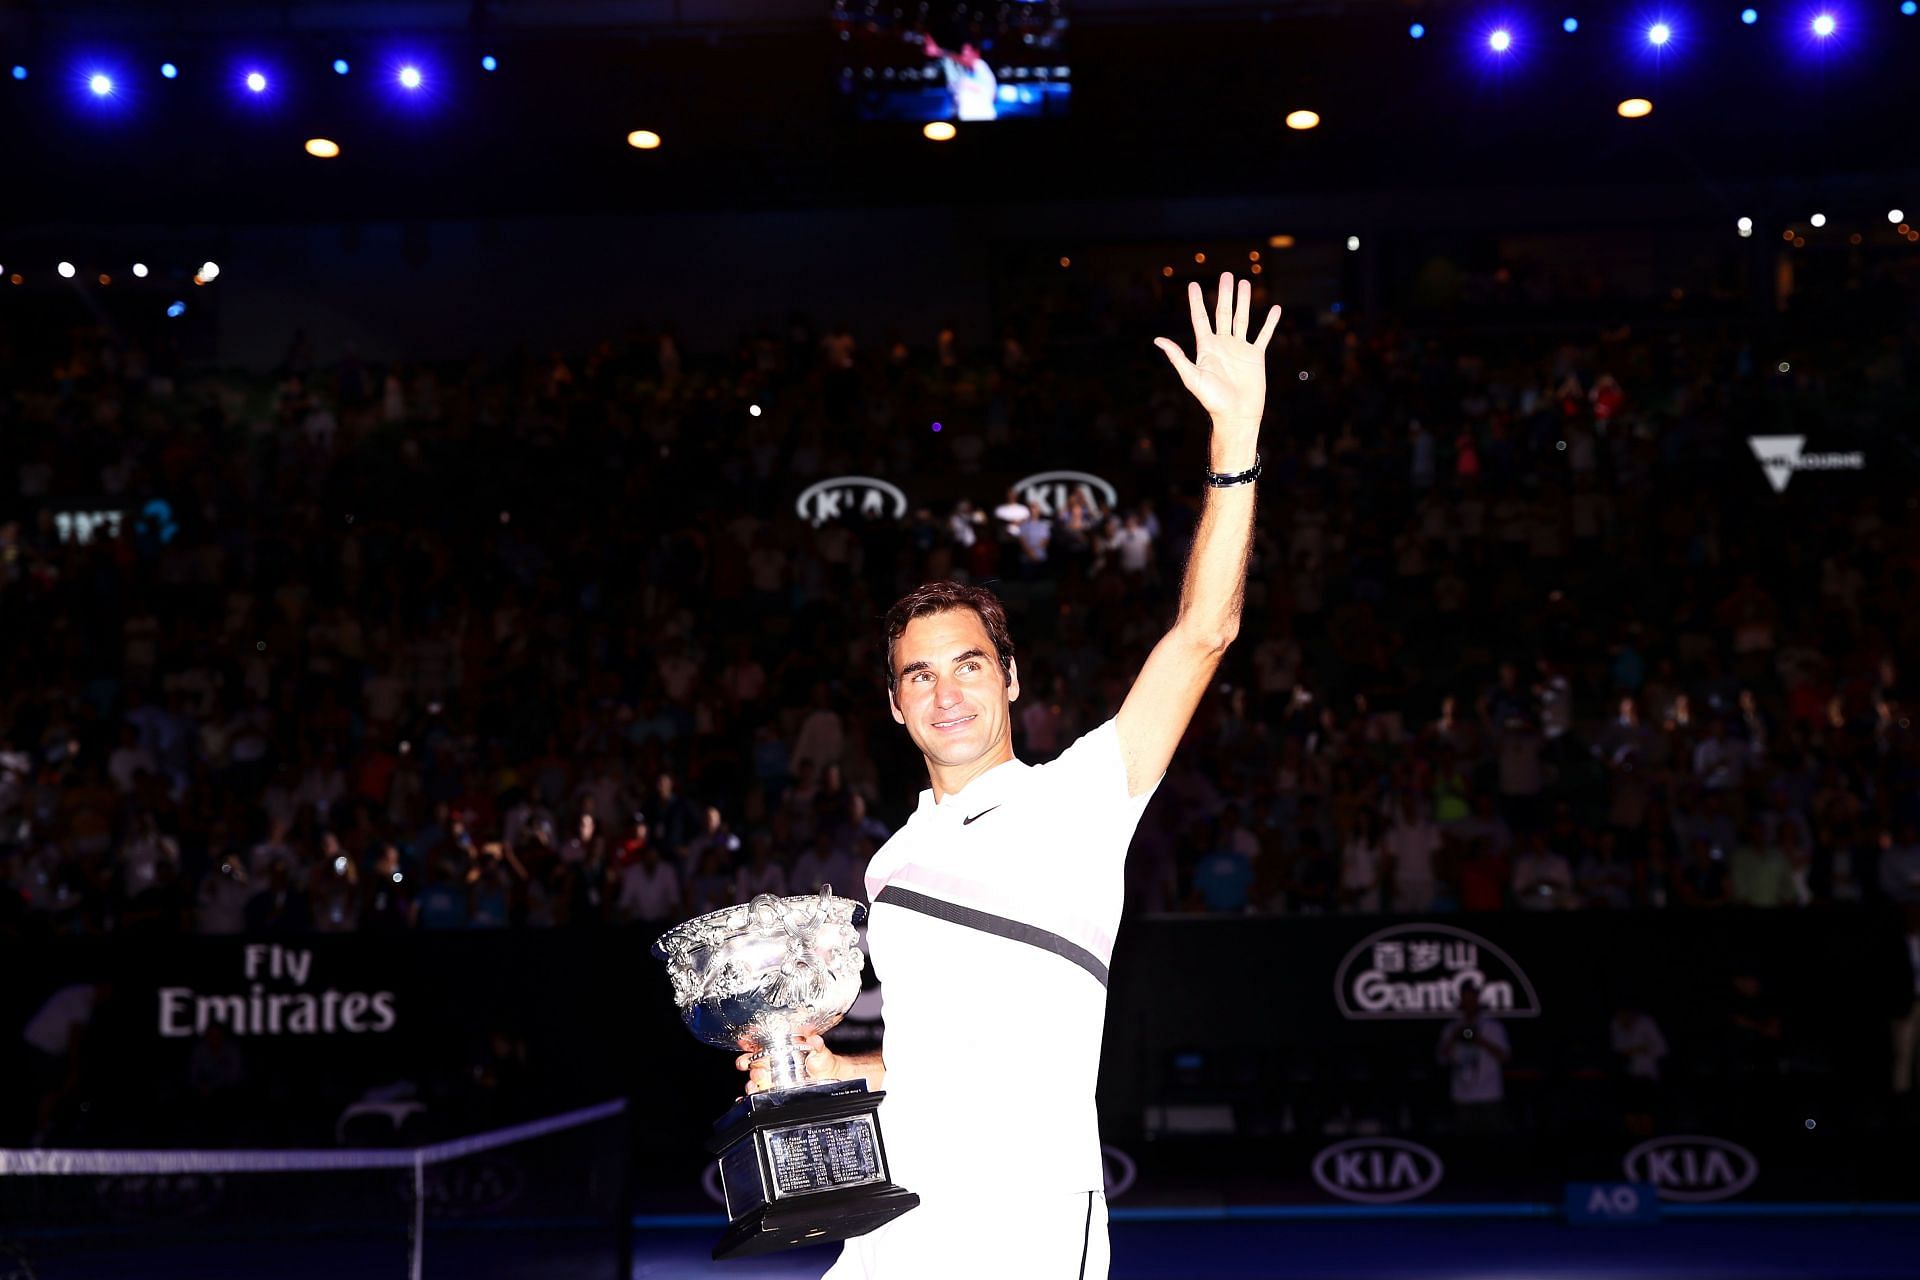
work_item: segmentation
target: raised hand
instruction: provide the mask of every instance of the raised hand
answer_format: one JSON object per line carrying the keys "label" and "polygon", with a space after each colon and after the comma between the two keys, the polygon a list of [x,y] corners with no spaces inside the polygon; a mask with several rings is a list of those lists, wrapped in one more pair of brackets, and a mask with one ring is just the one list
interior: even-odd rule
{"label": "raised hand", "polygon": [[1154,344],[1166,353],[1185,386],[1218,423],[1257,424],[1264,408],[1266,388],[1264,354],[1281,315],[1281,306],[1273,305],[1257,338],[1250,339],[1251,280],[1240,280],[1236,292],[1232,272],[1222,272],[1214,320],[1208,320],[1201,285],[1192,281],[1188,293],[1196,341],[1196,355],[1190,362],[1176,342],[1157,337]]}

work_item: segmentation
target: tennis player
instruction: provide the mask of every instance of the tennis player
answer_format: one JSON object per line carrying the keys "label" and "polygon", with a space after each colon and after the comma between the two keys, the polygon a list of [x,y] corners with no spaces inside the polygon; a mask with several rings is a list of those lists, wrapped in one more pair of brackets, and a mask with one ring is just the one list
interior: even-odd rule
{"label": "tennis player", "polygon": [[[894,1182],[921,1195],[921,1205],[864,1236],[848,1239],[826,1280],[1092,1280],[1108,1276],[1109,1246],[1095,1096],[1113,936],[1122,912],[1124,860],[1133,831],[1239,624],[1251,538],[1267,348],[1281,312],[1273,306],[1256,337],[1250,328],[1251,284],[1223,273],[1211,323],[1199,283],[1188,287],[1197,350],[1191,361],[1172,340],[1155,340],[1212,420],[1207,498],[1190,554],[1176,621],[1151,653],[1117,715],[1040,767],[1014,758],[1010,712],[1021,686],[1005,611],[989,590],[945,581],[921,586],[894,605],[885,618],[889,710],[925,758],[930,782],[911,817],[869,863],[869,951],[885,991],[883,1052],[842,1056],[811,1040],[806,1070],[813,1079],[860,1079],[888,1093],[879,1113]],[[767,1087],[766,1072],[741,1055],[750,1092]]]}

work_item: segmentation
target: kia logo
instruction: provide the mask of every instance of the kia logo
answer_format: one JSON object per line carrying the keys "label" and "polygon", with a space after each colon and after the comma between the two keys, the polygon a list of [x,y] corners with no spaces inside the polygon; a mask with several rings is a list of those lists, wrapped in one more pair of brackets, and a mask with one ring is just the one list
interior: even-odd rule
{"label": "kia logo", "polygon": [[1312,1176],[1326,1192],[1341,1199],[1364,1204],[1387,1204],[1415,1200],[1439,1186],[1445,1170],[1439,1155],[1422,1145],[1402,1139],[1366,1138],[1343,1141],[1325,1148],[1313,1159]]}
{"label": "kia logo", "polygon": [[908,503],[904,492],[889,482],[869,476],[841,476],[819,482],[807,488],[796,501],[795,510],[798,515],[817,527],[835,519],[853,515],[867,520],[891,516],[896,519],[905,515]]}
{"label": "kia logo", "polygon": [[1117,494],[1112,485],[1099,477],[1085,472],[1070,470],[1041,472],[1018,481],[1014,486],[1016,496],[1039,516],[1051,518],[1063,512],[1073,492],[1082,492],[1097,519],[1111,513],[1118,507]]}
{"label": "kia logo", "polygon": [[1713,1201],[1731,1198],[1750,1186],[1758,1175],[1758,1162],[1749,1151],[1731,1142],[1707,1136],[1687,1135],[1656,1138],[1632,1148],[1622,1163],[1628,1180],[1656,1185],[1662,1199],[1687,1202]]}

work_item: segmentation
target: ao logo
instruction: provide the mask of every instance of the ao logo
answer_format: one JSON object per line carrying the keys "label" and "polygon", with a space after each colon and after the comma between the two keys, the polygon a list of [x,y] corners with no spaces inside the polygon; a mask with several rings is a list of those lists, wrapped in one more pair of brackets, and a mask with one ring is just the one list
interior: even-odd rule
{"label": "ao logo", "polygon": [[1324,1190],[1339,1198],[1364,1204],[1386,1204],[1414,1200],[1438,1187],[1445,1172],[1438,1154],[1419,1144],[1401,1139],[1368,1138],[1346,1140],[1322,1149],[1313,1162],[1312,1175]]}
{"label": "ao logo", "polygon": [[906,514],[907,498],[899,488],[888,482],[874,477],[849,475],[823,480],[807,488],[796,501],[795,513],[817,527],[835,519],[851,516],[867,519],[889,517],[897,519]]}
{"label": "ao logo", "polygon": [[1111,484],[1093,474],[1071,470],[1060,470],[1038,473],[1020,480],[1014,486],[1016,497],[1043,517],[1056,516],[1064,510],[1072,492],[1082,492],[1091,507],[1096,520],[1114,512],[1118,504],[1117,494]]}
{"label": "ao logo", "polygon": [[1639,1213],[1641,1206],[1640,1194],[1634,1186],[1625,1184],[1606,1186],[1595,1184],[1590,1193],[1585,1206],[1587,1212],[1594,1215],[1631,1217]]}
{"label": "ao logo", "polygon": [[1655,1184],[1662,1199],[1687,1202],[1715,1201],[1731,1198],[1747,1188],[1757,1178],[1758,1162],[1749,1151],[1731,1142],[1707,1136],[1687,1135],[1658,1138],[1641,1144],[1629,1151],[1622,1164],[1629,1180]]}

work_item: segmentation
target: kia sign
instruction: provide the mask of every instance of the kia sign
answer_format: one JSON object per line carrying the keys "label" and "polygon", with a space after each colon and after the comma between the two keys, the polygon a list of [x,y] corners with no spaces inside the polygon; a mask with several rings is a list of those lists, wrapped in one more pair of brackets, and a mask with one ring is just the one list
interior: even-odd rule
{"label": "kia sign", "polygon": [[1414,1200],[1437,1188],[1444,1174],[1444,1166],[1437,1153],[1415,1142],[1388,1138],[1361,1138],[1338,1142],[1320,1151],[1312,1163],[1312,1176],[1331,1196],[1361,1204],[1388,1204]]}
{"label": "kia sign", "polygon": [[1684,1135],[1652,1139],[1633,1148],[1624,1158],[1623,1169],[1628,1180],[1653,1184],[1663,1200],[1683,1202],[1705,1202],[1729,1199],[1749,1187],[1758,1175],[1758,1162],[1749,1151],[1732,1142],[1708,1136]]}
{"label": "kia sign", "polygon": [[1369,936],[1348,952],[1335,974],[1334,993],[1341,1015],[1349,1020],[1450,1019],[1459,1010],[1461,989],[1470,986],[1479,988],[1481,1008],[1491,1015],[1507,1018],[1538,1017],[1541,1005],[1529,979],[1506,953],[1479,935],[1451,926],[1432,924],[1413,924],[1390,927]]}
{"label": "kia sign", "polygon": [[1014,484],[1015,497],[1041,517],[1052,518],[1064,511],[1071,495],[1077,491],[1084,496],[1097,520],[1116,511],[1118,504],[1117,493],[1107,481],[1089,473],[1070,470],[1039,472]]}
{"label": "kia sign", "polygon": [[902,490],[887,481],[867,476],[841,476],[821,481],[807,488],[796,501],[795,512],[817,528],[832,520],[853,516],[863,519],[902,518],[907,511],[907,499]]}

